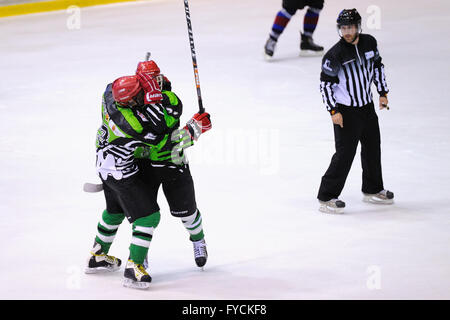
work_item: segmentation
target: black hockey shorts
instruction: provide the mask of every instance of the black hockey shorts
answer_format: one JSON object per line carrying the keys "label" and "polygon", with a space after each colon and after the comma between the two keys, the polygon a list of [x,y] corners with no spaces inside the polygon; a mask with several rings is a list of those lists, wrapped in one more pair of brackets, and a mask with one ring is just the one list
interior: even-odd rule
{"label": "black hockey shorts", "polygon": [[[160,183],[169,206],[171,214],[175,217],[185,217],[194,214],[197,208],[195,197],[195,191],[193,181],[188,164],[182,166],[153,163],[147,160],[142,160],[137,164],[142,174],[146,181],[156,181]],[[153,193],[149,195],[152,198],[157,198],[157,188],[155,194],[155,190],[148,190]]]}
{"label": "black hockey shorts", "polygon": [[283,0],[282,2],[282,6],[289,14],[294,15],[297,10],[301,10],[302,9],[306,6],[317,9],[323,9],[324,4],[324,0]]}
{"label": "black hockey shorts", "polygon": [[[108,177],[106,181],[102,179],[106,204],[106,209],[110,214],[119,213],[124,213],[130,223],[132,223],[136,220],[156,212],[160,209],[158,205],[156,196],[159,185],[156,181],[148,180],[144,179],[142,173],[139,172],[130,177],[120,180],[116,180],[112,177]],[[155,190],[156,187],[156,192],[149,192],[149,190]]]}

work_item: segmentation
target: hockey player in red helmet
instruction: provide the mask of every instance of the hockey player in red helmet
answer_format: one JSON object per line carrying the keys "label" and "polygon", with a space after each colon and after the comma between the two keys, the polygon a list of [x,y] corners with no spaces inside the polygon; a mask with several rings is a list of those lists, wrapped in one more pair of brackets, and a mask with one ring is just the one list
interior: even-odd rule
{"label": "hockey player in red helmet", "polygon": [[[204,240],[203,229],[201,223],[202,218],[196,204],[193,181],[188,163],[179,163],[175,165],[163,158],[156,160],[154,156],[151,161],[144,159],[138,164],[147,180],[158,180],[162,186],[165,195],[172,215],[179,218],[190,234],[190,239],[193,243],[195,260],[197,265],[202,268],[205,265],[207,258],[206,244]],[[169,127],[168,131],[172,134],[175,132],[184,132],[185,135],[189,135],[189,141],[197,140],[199,135],[212,127],[208,113],[202,113],[202,119],[197,120],[196,114],[183,128],[184,130],[179,131],[179,119],[183,111],[181,99],[175,93],[171,91],[171,83],[162,73],[154,60],[140,62],[137,64],[136,74],[147,96],[151,89],[149,85],[149,80],[156,80],[161,88],[162,97],[161,104],[164,109],[165,116],[162,116]],[[163,114],[156,111],[151,108],[155,114]],[[158,189],[152,191],[156,195]],[[170,149],[164,152],[173,152]]]}
{"label": "hockey player in red helmet", "polygon": [[160,73],[160,69],[154,60],[139,62],[136,70],[136,74],[140,80],[141,84],[145,88],[146,84],[145,83],[146,79],[150,78],[154,78],[157,82],[162,91],[171,91],[171,83],[165,75]]}
{"label": "hockey player in red helmet", "polygon": [[[97,231],[94,244],[89,257],[85,271],[87,273],[96,273],[102,271],[114,271],[119,269],[121,265],[121,260],[107,254],[117,232],[119,226],[126,217],[133,227],[133,234],[129,250],[129,255],[124,274],[124,285],[139,288],[148,288],[151,278],[143,265],[154,230],[158,226],[160,218],[159,208],[156,202],[148,196],[148,191],[153,188],[153,181],[144,180],[134,155],[138,148],[146,147],[152,149],[159,146],[164,137],[154,133],[154,129],[149,119],[139,118],[140,110],[144,100],[144,91],[136,75],[119,77],[112,83],[108,85],[103,95],[102,106],[102,123],[97,133],[97,155],[96,168],[103,185],[106,207],[97,226]],[[160,89],[155,80],[151,80],[150,84],[156,91]]]}
{"label": "hockey player in red helmet", "polygon": [[[182,112],[182,104],[180,99],[172,91],[171,84],[167,77],[160,73],[160,69],[154,60],[147,61],[139,62],[136,70],[136,74],[145,92],[145,103],[150,103],[149,99],[153,97],[152,88],[148,81],[151,79],[156,80],[162,91],[163,97],[162,103],[170,115],[172,115],[178,119]],[[211,129],[210,115],[205,112],[200,114],[198,113],[194,115],[185,127],[186,130],[193,140],[197,140],[200,134]]]}
{"label": "hockey player in red helmet", "polygon": [[[182,110],[181,100],[172,92],[168,90],[161,91],[156,79],[160,74],[159,69],[155,63],[150,65],[153,69],[143,69],[147,72],[120,78],[108,85],[103,96],[102,112],[103,122],[97,133],[97,170],[102,181],[106,202],[106,208],[98,225],[96,238],[86,270],[87,273],[95,273],[102,269],[111,271],[118,270],[122,261],[112,256],[108,256],[108,252],[118,228],[125,216],[133,226],[133,236],[130,247],[130,254],[125,270],[123,285],[136,288],[148,288],[151,280],[144,263],[153,233],[159,222],[160,216],[156,195],[161,184],[173,216],[179,217],[189,233],[194,246],[194,255],[196,264],[201,267],[206,263],[207,255],[200,213],[196,205],[193,184],[188,165],[182,161],[174,163],[174,154],[178,155],[178,159],[184,160],[183,148],[192,144],[192,137],[189,130],[179,129],[179,120]],[[200,133],[207,131],[211,128],[210,122]],[[191,121],[182,128],[188,128],[193,125]]]}
{"label": "hockey player in red helmet", "polygon": [[133,75],[134,76],[127,76],[121,77],[115,80],[112,85],[112,94],[115,101],[122,106],[135,106],[143,103],[144,92],[140,84],[137,76]]}

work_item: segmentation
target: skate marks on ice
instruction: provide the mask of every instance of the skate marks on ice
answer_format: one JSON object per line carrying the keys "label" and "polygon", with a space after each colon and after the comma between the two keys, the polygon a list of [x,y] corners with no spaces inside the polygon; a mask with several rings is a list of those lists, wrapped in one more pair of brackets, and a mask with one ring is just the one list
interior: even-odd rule
{"label": "skate marks on ice", "polygon": [[[164,295],[170,292],[175,292],[196,299],[267,299],[274,298],[280,293],[288,291],[295,290],[289,282],[275,277],[271,277],[269,272],[264,266],[264,261],[269,258],[257,258],[237,262],[233,262],[205,267],[204,271],[188,268],[176,270],[172,272],[160,273],[154,272],[151,290],[160,292]],[[197,288],[195,292],[191,291],[193,287]],[[270,287],[269,291],[265,290]]]}
{"label": "skate marks on ice", "polygon": [[263,60],[270,63],[274,63],[284,61],[282,62],[288,61],[303,60],[307,60],[308,62],[312,61],[316,59],[318,61],[319,65],[324,54],[323,52],[319,53],[297,52],[299,53],[286,53],[276,54],[276,53],[271,57],[263,53]]}
{"label": "skate marks on ice", "polygon": [[[195,266],[179,268],[172,264],[166,270],[162,269],[163,263],[158,264],[159,266],[149,270],[152,280],[148,287],[140,289],[125,287],[124,283],[123,267],[115,272],[107,272],[92,274],[82,274],[81,279],[81,288],[80,295],[85,290],[89,291],[89,295],[100,296],[104,295],[104,290],[113,290],[108,294],[108,298],[134,298],[136,294],[141,295],[151,294],[152,298],[165,299],[233,299],[237,298],[248,299],[269,299],[278,297],[286,292],[293,292],[297,289],[286,279],[280,275],[272,276],[273,267],[266,267],[267,263],[271,265],[278,256],[286,256],[286,252],[259,257],[231,261],[226,263],[206,265],[203,270]],[[270,287],[270,291],[265,290]]]}

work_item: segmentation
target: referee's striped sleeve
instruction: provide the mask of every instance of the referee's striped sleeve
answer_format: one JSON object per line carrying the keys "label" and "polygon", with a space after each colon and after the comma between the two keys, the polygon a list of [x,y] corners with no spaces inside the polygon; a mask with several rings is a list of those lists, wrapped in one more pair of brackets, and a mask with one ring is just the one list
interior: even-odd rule
{"label": "referee's striped sleeve", "polygon": [[332,113],[333,114],[336,109],[336,99],[334,95],[333,88],[336,84],[328,81],[321,81],[320,86],[320,91],[322,95],[323,102],[328,112]]}
{"label": "referee's striped sleeve", "polygon": [[[375,85],[376,85],[377,91],[381,96],[383,96],[389,92],[388,85],[387,87],[385,72],[384,68],[384,64],[382,63],[382,59],[379,53],[378,48],[375,49],[374,70],[374,76],[373,80]],[[375,46],[377,46],[376,41],[375,39]]]}

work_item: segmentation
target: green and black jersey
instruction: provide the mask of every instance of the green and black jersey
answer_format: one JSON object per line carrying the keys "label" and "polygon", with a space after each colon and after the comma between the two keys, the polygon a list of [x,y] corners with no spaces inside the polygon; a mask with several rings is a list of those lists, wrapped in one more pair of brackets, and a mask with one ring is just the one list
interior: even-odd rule
{"label": "green and black jersey", "polygon": [[170,160],[171,150],[174,144],[172,134],[179,126],[179,118],[182,113],[182,105],[180,100],[172,91],[163,91],[163,101],[159,103],[146,105],[135,108],[122,107],[115,102],[112,95],[112,85],[109,84],[104,93],[102,103],[102,124],[98,130],[96,142],[97,152],[97,160],[96,167],[99,174],[105,181],[109,175],[118,181],[136,174],[139,170],[135,160],[136,157],[145,157],[157,161],[165,161]]}

